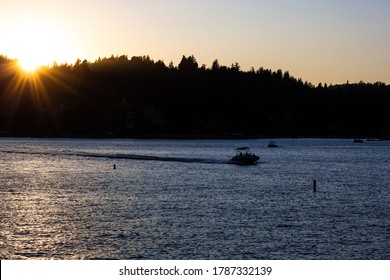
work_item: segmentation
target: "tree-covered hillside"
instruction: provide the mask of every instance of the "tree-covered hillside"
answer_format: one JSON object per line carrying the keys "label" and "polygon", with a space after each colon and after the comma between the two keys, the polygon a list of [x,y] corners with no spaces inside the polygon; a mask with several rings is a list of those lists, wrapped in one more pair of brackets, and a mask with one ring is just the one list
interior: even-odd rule
{"label": "tree-covered hillside", "polygon": [[183,57],[179,65],[167,64],[160,60],[155,61],[147,56],[129,58],[121,56],[99,59],[94,62],[77,60],[75,64],[63,64],[40,68],[34,73],[26,73],[19,69],[16,61],[0,55],[0,136],[28,136],[71,137],[75,136],[96,137],[261,137],[270,136],[293,137],[364,137],[385,138],[390,136],[390,86],[382,83],[369,84],[362,82],[354,84],[314,86],[280,70],[261,69],[242,72],[238,63],[229,67],[220,65],[216,59],[210,68],[199,66],[194,56]]}

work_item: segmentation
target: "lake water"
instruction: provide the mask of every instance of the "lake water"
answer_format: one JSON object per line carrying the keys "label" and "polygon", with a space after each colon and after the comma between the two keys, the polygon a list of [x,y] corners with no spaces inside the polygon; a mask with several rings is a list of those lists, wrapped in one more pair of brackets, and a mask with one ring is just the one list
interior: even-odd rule
{"label": "lake water", "polygon": [[[0,259],[390,259],[390,141],[356,143],[349,139],[275,139],[282,147],[272,149],[267,147],[269,139],[253,140],[107,140],[73,139],[20,139],[2,138],[0,142]],[[251,147],[261,158],[257,165],[243,167],[228,163],[236,148],[243,145]],[[312,190],[312,180],[317,180],[317,193]]]}

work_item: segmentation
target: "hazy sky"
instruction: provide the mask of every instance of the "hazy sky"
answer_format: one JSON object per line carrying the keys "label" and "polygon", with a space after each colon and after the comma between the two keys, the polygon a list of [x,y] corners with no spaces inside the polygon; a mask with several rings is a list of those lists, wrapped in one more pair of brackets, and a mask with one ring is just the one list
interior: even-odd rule
{"label": "hazy sky", "polygon": [[0,0],[0,53],[13,58],[32,56],[44,63],[48,63],[55,59],[60,62],[66,61],[73,63],[77,57],[93,61],[99,57],[114,55],[148,55],[155,60],[162,59],[167,65],[171,60],[177,65],[183,55],[194,55],[199,64],[205,64],[209,67],[214,59],[218,59],[221,64],[229,66],[237,61],[245,71],[253,66],[256,70],[260,67],[287,70],[294,76],[313,83],[339,83],[364,81],[369,82],[382,81],[390,84],[390,1],[386,0],[240,0],[35,0],[28,1],[12,0]]}

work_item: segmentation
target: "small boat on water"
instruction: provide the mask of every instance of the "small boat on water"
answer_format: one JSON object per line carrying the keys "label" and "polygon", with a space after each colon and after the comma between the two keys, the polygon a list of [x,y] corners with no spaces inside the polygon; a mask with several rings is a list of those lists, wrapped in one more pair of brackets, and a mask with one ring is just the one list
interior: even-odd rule
{"label": "small boat on water", "polygon": [[268,148],[274,148],[279,147],[276,143],[275,141],[270,141],[268,145]]}
{"label": "small boat on water", "polygon": [[364,143],[363,139],[354,139],[354,141],[352,142],[357,143]]}
{"label": "small boat on water", "polygon": [[249,147],[241,147],[236,149],[236,154],[231,160],[232,163],[236,164],[245,165],[249,165],[254,164],[261,158],[250,151]]}

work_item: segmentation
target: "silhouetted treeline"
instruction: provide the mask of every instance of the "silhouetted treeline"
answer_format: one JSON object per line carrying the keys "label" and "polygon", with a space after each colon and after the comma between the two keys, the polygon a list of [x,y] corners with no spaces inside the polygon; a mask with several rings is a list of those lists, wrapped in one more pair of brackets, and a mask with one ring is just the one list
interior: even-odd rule
{"label": "silhouetted treeline", "polygon": [[99,59],[92,63],[78,60],[73,64],[64,64],[41,68],[34,74],[27,74],[18,69],[16,61],[0,55],[0,135],[15,136],[70,136],[111,137],[264,137],[268,136],[293,137],[363,137],[385,138],[390,136],[390,86],[379,82],[374,84],[363,83],[332,86],[320,84],[316,86],[293,77],[287,72],[264,69],[242,71],[237,62],[229,67],[220,65],[216,59],[210,68],[199,66],[194,56],[183,57],[179,65],[167,64],[160,60],[154,61],[147,56],[135,57],[119,56]]}

